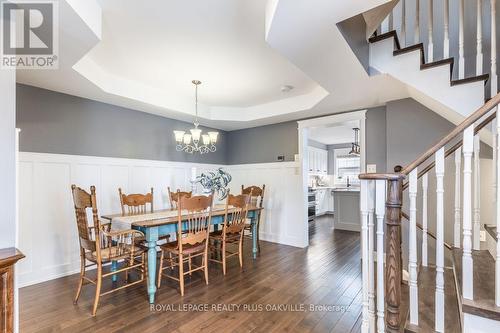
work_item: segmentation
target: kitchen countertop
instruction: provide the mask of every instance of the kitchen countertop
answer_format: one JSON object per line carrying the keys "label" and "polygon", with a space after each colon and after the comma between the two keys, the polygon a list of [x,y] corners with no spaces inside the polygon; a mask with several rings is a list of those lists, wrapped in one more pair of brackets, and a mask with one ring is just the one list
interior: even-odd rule
{"label": "kitchen countertop", "polygon": [[336,192],[359,192],[360,190],[360,188],[355,186],[347,188],[348,187],[329,186],[316,186],[318,187],[313,187],[312,190],[323,190],[321,189],[328,190],[332,190]]}

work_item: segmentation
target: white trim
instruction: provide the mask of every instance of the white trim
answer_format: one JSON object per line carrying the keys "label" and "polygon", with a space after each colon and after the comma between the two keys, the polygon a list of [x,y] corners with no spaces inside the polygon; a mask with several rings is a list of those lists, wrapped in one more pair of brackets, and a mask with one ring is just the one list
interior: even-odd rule
{"label": "white trim", "polygon": [[318,127],[322,127],[326,124],[342,122],[356,120],[362,120],[366,119],[366,114],[367,110],[358,110],[360,111],[355,111],[337,114],[328,116],[309,119],[297,121],[300,130],[304,128]]}

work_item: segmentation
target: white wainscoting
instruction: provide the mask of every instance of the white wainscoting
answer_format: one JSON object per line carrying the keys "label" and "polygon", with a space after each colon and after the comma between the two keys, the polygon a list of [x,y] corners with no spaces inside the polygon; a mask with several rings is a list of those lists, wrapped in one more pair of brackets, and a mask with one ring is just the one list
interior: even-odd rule
{"label": "white wainscoting", "polygon": [[307,230],[304,233],[304,227],[307,228],[307,223],[300,218],[305,215],[302,211],[303,207],[302,198],[301,177],[300,166],[299,162],[280,162],[276,163],[268,163],[233,165],[227,167],[233,178],[230,188],[232,192],[240,193],[242,184],[246,186],[251,185],[266,185],[265,194],[265,209],[262,217],[260,229],[260,239],[278,243],[300,247],[305,247],[308,245]]}
{"label": "white wainscoting", "polygon": [[[191,168],[196,167],[198,172],[215,169],[218,165],[99,157],[21,152],[19,167],[19,247],[27,257],[18,264],[19,283],[21,287],[79,272],[79,250],[76,226],[70,189],[71,183],[87,189],[94,184],[97,190],[99,214],[119,213],[120,207],[117,189],[121,187],[125,193],[136,193],[147,192],[153,186],[155,194],[155,209],[168,208],[167,187],[190,189]],[[263,164],[224,166],[234,177],[231,189],[239,193],[241,184],[266,184],[266,210],[261,229],[261,239],[296,246],[305,246],[298,227],[303,225],[295,218],[300,215],[295,212],[300,207],[300,186],[296,163],[269,163]]]}

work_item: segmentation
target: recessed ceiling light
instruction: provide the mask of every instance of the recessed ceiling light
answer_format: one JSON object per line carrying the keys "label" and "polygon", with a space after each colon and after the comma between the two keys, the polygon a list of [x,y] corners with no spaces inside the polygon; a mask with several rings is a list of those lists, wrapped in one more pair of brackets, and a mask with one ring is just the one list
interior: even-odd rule
{"label": "recessed ceiling light", "polygon": [[294,86],[290,85],[283,85],[281,88],[281,92],[285,93],[289,92],[294,89]]}

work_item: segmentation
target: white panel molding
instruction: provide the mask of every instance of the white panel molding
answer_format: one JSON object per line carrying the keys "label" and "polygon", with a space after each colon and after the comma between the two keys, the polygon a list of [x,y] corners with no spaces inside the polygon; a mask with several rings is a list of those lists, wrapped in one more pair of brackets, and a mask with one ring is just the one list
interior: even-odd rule
{"label": "white panel molding", "polygon": [[19,247],[26,255],[26,259],[19,262],[18,269],[19,283],[20,287],[42,282],[79,272],[79,251],[73,205],[71,197],[70,186],[74,183],[84,188],[95,185],[97,189],[99,215],[118,212],[120,208],[118,196],[118,187],[122,187],[126,192],[146,192],[153,186],[155,195],[155,209],[168,208],[167,187],[190,188],[191,168],[196,167],[197,173],[223,166],[233,177],[230,189],[238,193],[242,184],[266,184],[266,207],[261,225],[261,239],[294,246],[307,246],[302,237],[302,226],[297,210],[301,208],[301,179],[298,162],[271,163],[240,165],[221,165],[87,156],[22,152],[19,155],[19,203],[20,207],[19,226]]}

